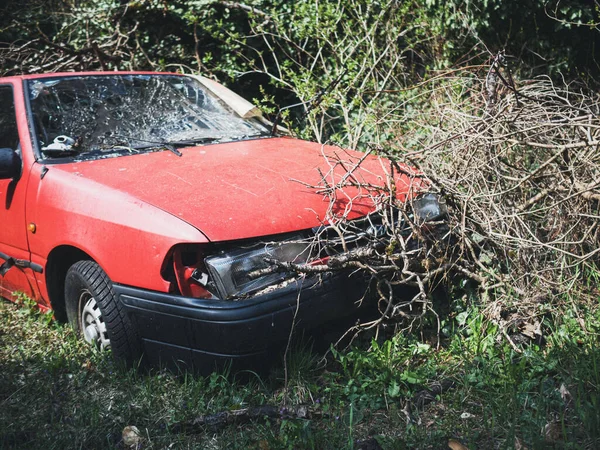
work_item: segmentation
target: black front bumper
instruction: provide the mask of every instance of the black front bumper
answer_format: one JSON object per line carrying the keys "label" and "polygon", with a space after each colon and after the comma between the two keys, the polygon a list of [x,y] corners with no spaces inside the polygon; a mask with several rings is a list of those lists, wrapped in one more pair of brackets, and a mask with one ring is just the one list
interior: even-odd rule
{"label": "black front bumper", "polygon": [[[356,275],[337,274],[314,279],[293,282],[287,286],[268,293],[237,301],[226,301],[189,298],[114,284],[114,291],[124,306],[143,343],[145,361],[154,366],[176,364],[203,371],[210,370],[220,361],[237,361],[243,366],[248,362],[263,360],[266,352],[288,339],[296,312],[294,332],[301,330],[311,330],[355,314],[360,307],[369,302],[365,299],[368,284],[363,277]],[[324,332],[328,329],[324,327],[319,332]]]}

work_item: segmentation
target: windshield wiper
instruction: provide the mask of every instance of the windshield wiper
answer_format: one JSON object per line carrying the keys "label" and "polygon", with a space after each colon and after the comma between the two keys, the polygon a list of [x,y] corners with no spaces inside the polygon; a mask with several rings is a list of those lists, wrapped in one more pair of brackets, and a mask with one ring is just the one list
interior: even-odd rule
{"label": "windshield wiper", "polygon": [[137,150],[139,150],[155,148],[163,148],[170,151],[176,155],[176,156],[181,157],[182,153],[173,145],[169,143],[164,143],[160,142],[162,143],[151,143],[147,145],[131,147]]}
{"label": "windshield wiper", "polygon": [[153,148],[162,148],[167,149],[178,156],[182,156],[182,154],[178,149],[178,147],[184,147],[213,142],[220,140],[223,137],[205,137],[181,140],[158,140],[156,141],[143,139],[130,137],[124,137],[122,138],[138,142],[146,143],[148,145],[136,146],[131,146],[132,149],[139,150]]}

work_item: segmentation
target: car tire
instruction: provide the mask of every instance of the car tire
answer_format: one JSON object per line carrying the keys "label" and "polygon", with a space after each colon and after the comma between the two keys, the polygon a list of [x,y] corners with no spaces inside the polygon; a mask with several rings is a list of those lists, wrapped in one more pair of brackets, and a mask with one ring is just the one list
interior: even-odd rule
{"label": "car tire", "polygon": [[114,293],[111,280],[96,262],[89,260],[82,260],[72,265],[67,272],[65,283],[65,297],[67,317],[70,324],[85,341],[97,348],[103,350],[111,349],[114,359],[125,362],[129,366],[139,363],[142,355],[138,336],[133,327],[121,304]]}

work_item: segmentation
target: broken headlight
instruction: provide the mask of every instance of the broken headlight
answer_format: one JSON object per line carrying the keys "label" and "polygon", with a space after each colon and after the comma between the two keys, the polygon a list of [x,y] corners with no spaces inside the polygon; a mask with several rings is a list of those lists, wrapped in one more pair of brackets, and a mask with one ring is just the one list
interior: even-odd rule
{"label": "broken headlight", "polygon": [[427,193],[413,200],[413,209],[415,217],[419,223],[437,221],[446,218],[447,214],[447,208],[445,203],[442,203],[437,195],[432,193]]}
{"label": "broken headlight", "polygon": [[220,296],[224,299],[251,293],[281,281],[287,277],[285,273],[277,272],[268,274],[254,278],[250,275],[254,272],[271,267],[274,261],[289,262],[300,264],[308,262],[310,254],[310,244],[299,242],[279,242],[265,245],[251,249],[241,249],[205,258],[205,264],[215,284]]}

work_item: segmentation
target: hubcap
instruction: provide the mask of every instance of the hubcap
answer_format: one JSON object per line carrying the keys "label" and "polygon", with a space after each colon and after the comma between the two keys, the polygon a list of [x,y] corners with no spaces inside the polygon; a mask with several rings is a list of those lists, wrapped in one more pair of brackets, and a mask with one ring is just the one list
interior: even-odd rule
{"label": "hubcap", "polygon": [[81,312],[81,327],[84,339],[88,343],[101,350],[109,349],[110,345],[110,341],[107,334],[106,324],[105,324],[99,307],[96,301],[88,290],[85,290],[80,294],[79,305],[83,305]]}

